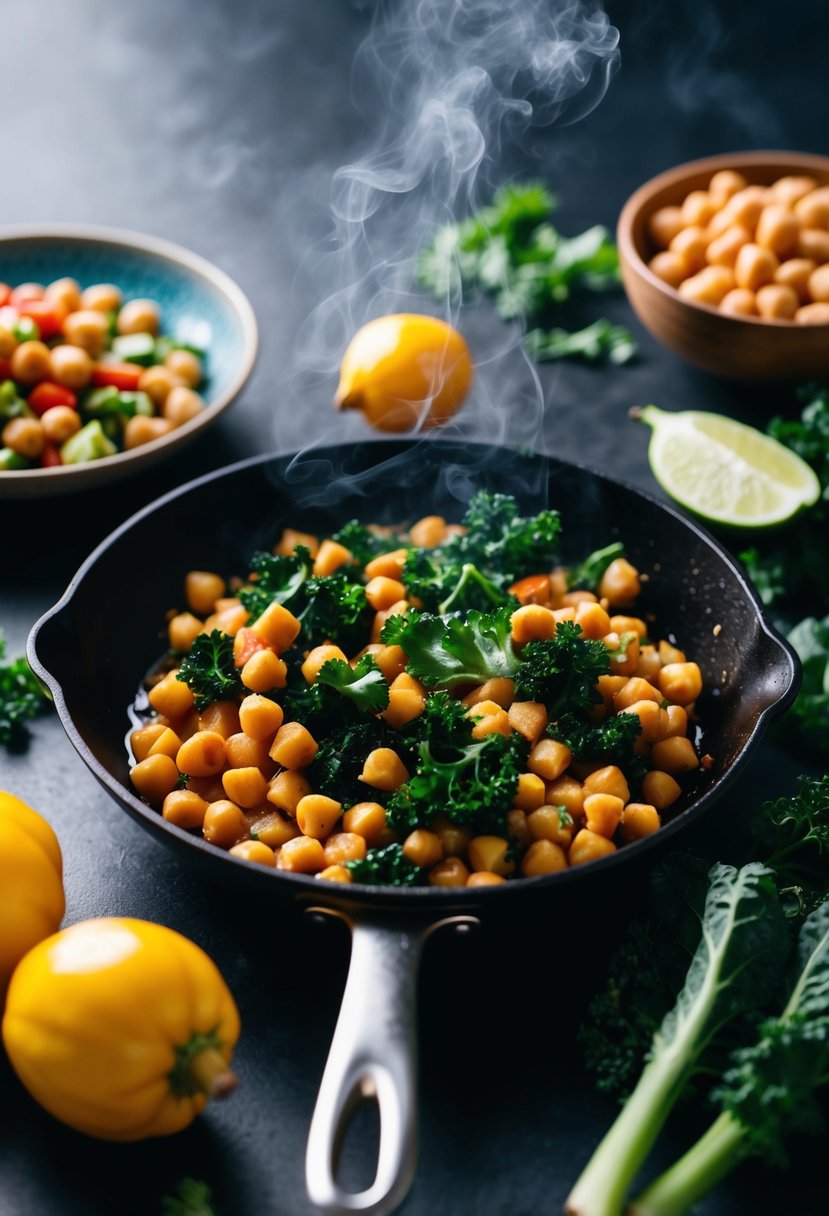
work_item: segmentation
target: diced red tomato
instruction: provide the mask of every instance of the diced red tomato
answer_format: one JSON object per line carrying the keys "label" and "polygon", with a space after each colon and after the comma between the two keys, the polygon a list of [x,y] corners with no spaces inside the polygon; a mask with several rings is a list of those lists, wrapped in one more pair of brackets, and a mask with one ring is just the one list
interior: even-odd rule
{"label": "diced red tomato", "polygon": [[14,288],[11,292],[9,302],[15,307],[19,309],[23,303],[27,303],[33,301],[40,301],[44,300],[45,290],[41,284],[33,283],[23,283]]}
{"label": "diced red tomato", "polygon": [[0,358],[0,383],[11,378],[11,364],[9,360],[4,358]]}
{"label": "diced red tomato", "polygon": [[20,315],[32,319],[38,326],[41,337],[45,339],[56,336],[62,332],[63,317],[55,308],[53,304],[46,300],[37,300],[32,299],[20,301],[16,305]]}
{"label": "diced red tomato", "polygon": [[56,467],[62,465],[63,461],[58,447],[54,442],[45,441],[41,457],[41,467]]}
{"label": "diced red tomato", "polygon": [[272,649],[264,640],[259,637],[249,628],[243,627],[236,633],[234,640],[234,663],[237,668],[241,668],[254,654],[261,650]]}
{"label": "diced red tomato", "polygon": [[0,283],[0,307],[1,307],[7,304],[11,295],[12,289],[8,284]]}
{"label": "diced red tomato", "polygon": [[120,391],[133,391],[138,389],[139,381],[145,369],[139,365],[126,363],[122,364],[114,364],[98,363],[93,366],[91,377],[91,384],[96,387],[102,387],[111,386]]}
{"label": "diced red tomato", "polygon": [[30,393],[27,400],[29,407],[41,417],[48,409],[58,406],[68,406],[73,409],[77,408],[77,395],[65,386],[52,382],[42,380]]}

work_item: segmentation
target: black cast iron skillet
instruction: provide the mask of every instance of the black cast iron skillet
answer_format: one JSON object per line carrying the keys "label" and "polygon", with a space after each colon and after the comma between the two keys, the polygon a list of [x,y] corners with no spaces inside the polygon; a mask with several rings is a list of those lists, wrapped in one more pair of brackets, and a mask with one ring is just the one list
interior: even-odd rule
{"label": "black cast iron skillet", "polygon": [[[201,478],[149,506],[115,531],[81,567],[61,601],[37,623],[29,639],[29,661],[53,694],[65,731],[97,779],[134,819],[189,861],[245,892],[285,899],[342,916],[352,927],[353,945],[348,981],[309,1136],[306,1169],[310,1198],[328,1214],[391,1211],[403,1198],[415,1169],[415,985],[419,948],[436,926],[509,913],[521,903],[523,916],[568,906],[581,894],[599,901],[708,811],[746,762],[773,717],[792,702],[800,679],[796,658],[764,618],[759,600],[727,553],[695,523],[637,490],[557,459],[501,447],[424,440],[374,442],[351,448],[321,448],[297,456],[259,457]],[[553,875],[469,890],[389,889],[330,884],[246,862],[165,821],[132,793],[124,739],[138,682],[164,649],[162,627],[167,609],[181,605],[184,571],[195,568],[242,574],[254,549],[271,548],[285,524],[328,535],[349,518],[395,524],[435,512],[458,519],[470,494],[481,486],[514,494],[527,513],[551,504],[563,513],[562,558],[573,561],[618,537],[631,561],[649,578],[637,613],[654,614],[660,636],[672,636],[701,665],[707,691],[699,702],[702,750],[713,757],[657,834],[587,866]],[[337,1144],[352,1108],[361,1095],[377,1098],[381,1126],[377,1173],[371,1188],[358,1194],[342,1192],[335,1179]]]}

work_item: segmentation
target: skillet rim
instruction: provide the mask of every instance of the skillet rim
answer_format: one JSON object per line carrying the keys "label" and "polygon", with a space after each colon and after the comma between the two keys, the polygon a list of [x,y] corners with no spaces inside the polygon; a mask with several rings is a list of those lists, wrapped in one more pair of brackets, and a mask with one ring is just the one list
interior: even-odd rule
{"label": "skillet rim", "polygon": [[[530,456],[597,478],[647,502],[676,520],[722,560],[754,608],[754,615],[765,637],[779,652],[780,671],[788,665],[788,682],[782,693],[761,712],[735,761],[699,798],[658,831],[584,867],[472,889],[419,886],[400,888],[362,884],[320,884],[313,875],[295,874],[240,859],[169,822],[130,791],[92,753],[67,708],[61,681],[42,663],[36,647],[41,633],[67,610],[78,588],[103,554],[118,543],[136,524],[179,498],[221,478],[276,461],[288,464],[305,454],[320,458],[353,446],[341,442],[298,451],[260,454],[213,470],[179,486],[135,512],[108,534],[82,562],[60,599],[37,620],[27,639],[27,658],[36,676],[50,691],[64,731],[93,776],[126,812],[167,846],[185,845],[194,850],[189,860],[210,865],[221,882],[218,862],[232,863],[241,882],[241,873],[258,874],[259,892],[265,892],[264,881],[280,880],[279,894],[287,896],[293,883],[295,900],[348,910],[360,903],[375,908],[382,906],[440,912],[475,909],[479,905],[504,898],[506,892],[528,895],[567,888],[580,878],[615,873],[621,862],[641,861],[649,850],[664,848],[665,843],[705,814],[742,771],[772,721],[792,705],[801,684],[801,666],[792,647],[770,622],[758,593],[730,553],[701,524],[658,496],[582,462],[564,459],[544,450],[532,450]],[[414,448],[423,443],[457,447],[459,441],[438,437],[365,440],[365,447],[399,450],[402,445]],[[505,450],[519,455],[523,449],[509,445],[463,440],[464,450]]]}

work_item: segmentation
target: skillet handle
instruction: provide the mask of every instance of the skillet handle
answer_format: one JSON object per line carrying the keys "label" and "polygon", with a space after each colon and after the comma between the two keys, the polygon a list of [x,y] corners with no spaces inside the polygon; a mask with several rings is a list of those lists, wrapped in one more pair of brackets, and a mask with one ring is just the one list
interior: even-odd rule
{"label": "skillet handle", "polygon": [[[306,1184],[310,1200],[327,1216],[344,1216],[353,1212],[382,1216],[394,1211],[406,1195],[414,1175],[417,1152],[416,1033],[416,981],[421,947],[426,936],[439,924],[475,921],[470,917],[458,917],[427,924],[388,915],[376,918],[361,914],[351,921],[353,940],[350,965],[341,1008],[311,1124],[306,1154]],[[368,1189],[357,1193],[344,1191],[335,1180],[338,1152],[348,1120],[361,1098],[375,1097],[379,1110],[380,1132],[376,1176]]]}

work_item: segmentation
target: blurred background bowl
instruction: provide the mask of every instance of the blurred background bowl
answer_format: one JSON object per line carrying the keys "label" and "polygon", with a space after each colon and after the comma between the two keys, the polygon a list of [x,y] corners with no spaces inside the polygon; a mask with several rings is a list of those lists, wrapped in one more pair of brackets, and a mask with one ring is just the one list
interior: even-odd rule
{"label": "blurred background bowl", "polygon": [[651,179],[638,188],[624,205],[618,222],[617,237],[623,281],[631,305],[644,326],[671,351],[706,371],[730,380],[780,380],[829,377],[829,324],[806,325],[757,317],[737,317],[724,314],[713,306],[689,301],[649,269],[648,262],[658,250],[649,233],[649,220],[660,207],[680,205],[691,191],[707,189],[711,177],[720,170],[735,169],[751,184],[769,185],[782,176],[810,175],[821,185],[829,185],[829,157],[794,152],[760,151],[719,155],[682,164]]}
{"label": "blurred background bowl", "polygon": [[206,383],[200,390],[207,406],[198,416],[159,439],[139,447],[86,463],[17,471],[0,471],[0,499],[42,497],[86,488],[139,471],[167,457],[207,429],[240,393],[252,372],[258,345],[257,325],[250,302],[235,282],[209,261],[173,243],[142,234],[93,226],[41,225],[0,230],[0,281],[14,285],[24,282],[48,282],[67,276],[77,280],[82,289],[95,283],[108,282],[118,285],[126,298],[149,297],[158,303],[162,315],[162,332],[206,349]]}

